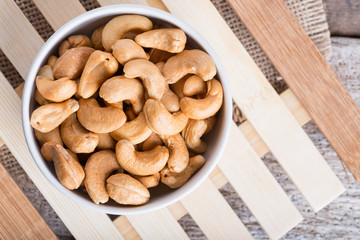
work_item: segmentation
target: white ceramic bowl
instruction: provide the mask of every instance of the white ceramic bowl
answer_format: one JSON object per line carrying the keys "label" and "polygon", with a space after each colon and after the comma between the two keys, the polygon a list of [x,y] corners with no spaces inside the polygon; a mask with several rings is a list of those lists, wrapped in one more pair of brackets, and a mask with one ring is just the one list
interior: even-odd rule
{"label": "white ceramic bowl", "polygon": [[[27,143],[31,153],[36,163],[42,172],[51,183],[62,193],[74,201],[80,204],[102,212],[113,214],[122,215],[138,214],[168,206],[184,197],[201,184],[214,168],[224,150],[229,134],[232,118],[232,106],[231,97],[228,80],[219,60],[214,51],[201,35],[190,26],[178,18],[166,12],[153,8],[137,5],[113,5],[96,9],[83,14],[71,20],[53,34],[40,50],[33,62],[28,74],[25,84],[23,93],[22,108],[23,128]],[[81,191],[71,191],[65,188],[58,180],[52,163],[45,161],[41,155],[39,145],[35,137],[34,132],[30,124],[30,116],[36,105],[34,98],[35,84],[35,78],[40,67],[46,64],[48,57],[56,53],[61,42],[69,36],[75,34],[87,34],[89,37],[94,30],[114,17],[122,14],[137,14],[146,16],[151,19],[154,23],[159,23],[166,27],[177,27],[183,29],[187,35],[189,41],[193,43],[196,48],[202,49],[207,52],[211,56],[215,63],[218,71],[216,78],[222,82],[224,93],[224,103],[218,115],[218,119],[216,127],[206,138],[208,145],[208,149],[204,156],[206,159],[206,163],[185,185],[178,189],[173,190],[164,186],[150,189],[151,195],[150,201],[146,204],[142,206],[123,206],[118,204],[111,200],[107,203],[98,205],[94,204],[88,195]]]}

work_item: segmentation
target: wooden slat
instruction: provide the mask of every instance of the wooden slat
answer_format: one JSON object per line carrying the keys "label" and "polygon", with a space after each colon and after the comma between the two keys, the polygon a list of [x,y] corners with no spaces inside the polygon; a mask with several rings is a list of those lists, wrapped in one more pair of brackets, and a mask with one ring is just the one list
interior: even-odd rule
{"label": "wooden slat", "polygon": [[153,239],[155,240],[164,239],[188,239],[188,237],[180,225],[174,218],[167,208],[162,208],[164,209],[157,210],[149,213],[141,214],[134,216],[127,216],[129,221],[135,228],[141,237],[141,238],[145,240],[149,240]]}
{"label": "wooden slat", "polygon": [[117,4],[136,4],[147,5],[147,4],[146,0],[98,0],[99,4],[102,6]]}
{"label": "wooden slat", "polygon": [[210,180],[206,179],[199,187],[181,201],[184,206],[188,211],[191,216],[199,226],[208,239],[253,239],[251,235],[228,204],[221,194]]}
{"label": "wooden slat", "polygon": [[[172,13],[186,21],[196,29],[212,46],[219,57],[229,77],[234,99],[274,155],[312,208],[317,212],[345,191],[344,187],[298,123],[288,110],[285,105],[245,49],[209,0],[188,1],[174,0],[163,0],[165,4]],[[197,14],[200,8],[203,14]]]}
{"label": "wooden slat", "polygon": [[302,28],[286,5],[283,0],[269,0],[264,2],[259,0],[244,0],[240,1],[228,0],[249,30],[297,97],[302,103],[308,111],[314,121],[333,147],[339,156],[344,162],[356,180],[360,180],[360,109],[340,81],[325,59]]}
{"label": "wooden slat", "polygon": [[43,240],[58,239],[24,194],[5,169],[1,163],[0,165],[0,214],[1,218],[0,225],[0,239],[45,239]]}

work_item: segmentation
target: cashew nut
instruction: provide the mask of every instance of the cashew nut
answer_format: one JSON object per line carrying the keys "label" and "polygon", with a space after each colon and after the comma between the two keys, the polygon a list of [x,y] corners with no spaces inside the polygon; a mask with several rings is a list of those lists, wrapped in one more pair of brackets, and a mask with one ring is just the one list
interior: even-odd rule
{"label": "cashew nut", "polygon": [[141,183],[147,188],[157,187],[160,181],[160,173],[158,172],[154,174],[149,176],[141,176],[133,175],[133,177]]}
{"label": "cashew nut", "polygon": [[107,180],[107,184],[106,188],[108,192],[110,197],[115,201],[120,204],[129,205],[140,205],[145,203],[149,201],[150,194],[147,188],[141,183],[137,180],[126,174],[119,173],[111,176]]}
{"label": "cashew nut", "polygon": [[69,78],[65,77],[62,78],[57,80],[49,79],[51,78],[41,76],[37,76],[36,79],[36,85],[39,92],[41,96],[45,97],[44,98],[54,102],[62,102],[70,98],[74,95],[77,90],[77,86],[76,81],[70,80]]}
{"label": "cashew nut", "polygon": [[115,152],[108,150],[104,150],[92,154],[86,163],[85,168],[85,177],[84,184],[85,182],[85,187],[89,195],[96,205],[97,204],[101,203],[105,203],[109,200],[109,195],[107,191],[106,192],[105,182],[112,172],[118,170],[122,171],[120,166],[116,159]]}
{"label": "cashew nut", "polygon": [[55,78],[57,79],[65,77],[67,77],[70,79],[77,79],[81,74],[83,70],[88,59],[94,50],[93,48],[85,47],[78,47],[76,48],[72,48],[65,52],[62,56],[57,59],[53,68],[53,73]]}
{"label": "cashew nut", "polygon": [[180,134],[174,134],[176,135],[168,136],[161,136],[161,138],[165,145],[169,150],[170,154],[167,166],[171,172],[182,172],[187,166],[189,162],[189,153],[187,147],[183,138]]}
{"label": "cashew nut", "polygon": [[79,87],[78,91],[79,95],[84,98],[88,98],[92,96],[100,87],[103,82],[110,77],[117,71],[118,67],[118,63],[111,53],[107,53],[102,51],[97,50],[92,53],[87,62],[85,66],[79,83]]}
{"label": "cashew nut", "polygon": [[88,130],[97,133],[108,133],[113,131],[119,128],[124,124],[126,120],[126,116],[122,109],[112,106],[105,107],[101,107],[95,99],[91,98],[89,99],[80,99],[79,104],[80,106],[77,115],[79,122]]}
{"label": "cashew nut", "polygon": [[121,39],[116,41],[112,47],[112,53],[121,65],[123,65],[127,62],[136,59],[144,59],[148,61],[149,57],[141,46],[140,46],[132,40],[130,39]]}
{"label": "cashew nut", "polygon": [[41,106],[33,111],[31,117],[30,122],[32,127],[37,130],[44,133],[49,132],[59,126],[66,118],[79,109],[79,105],[77,100],[72,99],[66,101],[61,103],[52,103]]}
{"label": "cashew nut", "polygon": [[211,117],[206,119],[207,128],[204,134],[206,134],[212,131],[216,124],[216,117],[214,116]]}
{"label": "cashew nut", "polygon": [[201,138],[207,129],[207,125],[206,120],[199,120],[189,119],[189,120],[186,126],[182,132],[182,136],[184,137],[187,147],[192,151],[196,153],[203,153],[207,150],[207,145]]}
{"label": "cashew nut", "polygon": [[163,71],[163,73],[168,83],[172,84],[176,82],[186,75],[189,74],[195,74],[205,81],[211,80],[216,74],[216,68],[214,63],[211,57],[205,52],[197,49],[191,50],[186,50],[170,58],[165,64]]}
{"label": "cashew nut", "polygon": [[148,151],[159,145],[160,145],[164,144],[159,135],[153,132],[152,132],[150,136],[142,143],[142,148],[141,146],[142,151]]}
{"label": "cashew nut", "polygon": [[147,60],[141,59],[136,59],[126,63],[123,70],[125,74],[125,77],[134,78],[138,77],[142,80],[147,91],[150,97],[156,99],[161,99],[164,93],[166,86],[165,78],[156,66],[151,62]]}
{"label": "cashew nut", "polygon": [[107,103],[113,103],[120,102],[125,100],[129,100],[131,102],[135,115],[142,111],[144,103],[144,90],[141,81],[133,78],[129,78],[122,76],[116,76],[111,78],[104,82],[100,89],[99,93],[100,97],[104,99]]}
{"label": "cashew nut", "polygon": [[105,26],[106,25],[102,25],[102,26],[96,29],[93,33],[91,37],[91,42],[93,46],[96,50],[104,50],[104,48],[102,44],[102,33]]}
{"label": "cashew nut", "polygon": [[58,57],[53,55],[49,57],[48,60],[47,64],[51,66],[53,69],[58,58]]}
{"label": "cashew nut", "polygon": [[208,85],[208,92],[204,99],[197,99],[186,97],[181,98],[180,103],[181,110],[188,118],[195,119],[205,119],[215,115],[217,111],[221,108],[223,100],[223,90],[220,82],[214,79],[207,83]]}
{"label": "cashew nut", "polygon": [[138,15],[121,15],[110,20],[105,26],[102,32],[102,45],[104,46],[105,50],[110,51],[112,47],[116,40],[124,38],[125,35],[130,32],[143,32],[152,29],[153,25],[151,21],[146,17]]}
{"label": "cashew nut", "polygon": [[54,78],[52,68],[50,65],[45,65],[41,67],[38,72],[38,76],[40,76],[48,78],[53,80]]}
{"label": "cashew nut", "polygon": [[99,141],[97,147],[97,149],[102,150],[115,150],[116,141],[111,137],[110,133],[98,133]]}
{"label": "cashew nut", "polygon": [[159,100],[149,99],[145,103],[143,111],[145,115],[147,121],[151,129],[158,134],[167,136],[171,135],[175,135],[183,130],[187,123],[188,119],[184,113],[180,112],[171,114]]}
{"label": "cashew nut", "polygon": [[154,63],[162,62],[166,62],[169,58],[175,55],[174,53],[169,53],[171,52],[164,51],[157,49],[152,48],[149,52],[150,61]]}
{"label": "cashew nut", "polygon": [[189,163],[185,170],[179,173],[173,172],[172,173],[168,167],[166,167],[160,171],[160,175],[161,173],[161,182],[170,187],[171,188],[178,188],[182,186],[189,180],[191,176],[195,173],[203,166],[205,162],[205,158],[202,155],[198,155],[191,158],[190,157]]}
{"label": "cashew nut", "polygon": [[45,133],[43,133],[35,129],[34,128],[35,135],[40,145],[41,146],[47,142],[54,142],[60,145],[63,145],[62,139],[61,139],[59,127],[56,127],[56,128],[49,132]]}
{"label": "cashew nut", "polygon": [[76,114],[74,113],[67,118],[61,125],[61,136],[64,143],[70,150],[76,153],[90,153],[94,151],[99,142],[99,138],[97,134],[87,131],[79,122],[76,118]]}
{"label": "cashew nut", "polygon": [[202,80],[199,76],[195,75],[192,75],[186,80],[183,87],[183,91],[184,95],[189,97],[197,95],[205,95],[207,91],[207,86],[206,82]]}
{"label": "cashew nut", "polygon": [[133,110],[133,108],[127,107],[125,111],[126,117],[127,115],[127,120],[130,121],[134,120],[137,116],[136,115]]}
{"label": "cashew nut", "polygon": [[171,90],[177,95],[180,99],[185,96],[183,92],[185,81],[187,80],[187,76],[184,77],[180,79],[180,80],[173,84],[169,85]]}
{"label": "cashew nut", "polygon": [[45,105],[51,103],[51,101],[46,99],[47,98],[45,98],[39,93],[38,89],[35,89],[35,92],[34,97],[36,101],[39,105]]}
{"label": "cashew nut", "polygon": [[145,176],[154,174],[162,169],[166,164],[169,157],[169,152],[167,148],[163,146],[158,146],[153,149],[149,151],[141,152],[136,151],[133,145],[129,141],[125,140],[120,140],[116,146],[116,157],[118,161],[122,168],[132,174],[141,176]]}
{"label": "cashew nut", "polygon": [[92,45],[90,39],[85,35],[74,35],[69,37],[68,38],[68,39],[63,41],[60,46],[59,49],[59,56],[63,55],[66,51],[72,48],[81,47],[92,47]]}
{"label": "cashew nut", "polygon": [[134,120],[126,122],[124,125],[110,133],[112,137],[116,140],[120,140],[124,139],[129,141],[133,144],[137,144],[142,142],[148,138],[151,135],[152,131],[148,126],[143,112],[141,112]]}
{"label": "cashew nut", "polygon": [[42,149],[49,149],[45,151],[50,152],[55,167],[55,171],[61,184],[67,188],[71,190],[76,189],[80,186],[85,176],[85,173],[81,165],[75,157],[76,155],[72,154],[61,145],[53,142],[46,142],[42,147]]}

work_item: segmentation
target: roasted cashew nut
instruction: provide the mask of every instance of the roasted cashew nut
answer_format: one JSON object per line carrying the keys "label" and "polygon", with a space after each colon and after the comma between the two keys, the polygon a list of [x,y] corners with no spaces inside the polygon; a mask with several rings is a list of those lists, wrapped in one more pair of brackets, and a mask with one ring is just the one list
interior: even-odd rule
{"label": "roasted cashew nut", "polygon": [[183,90],[184,89],[185,81],[187,80],[187,76],[186,76],[182,78],[175,83],[170,85],[169,85],[171,90],[181,99],[182,98],[185,96]]}
{"label": "roasted cashew nut", "polygon": [[125,111],[126,117],[127,115],[127,120],[130,121],[134,120],[137,116],[136,115],[133,109],[134,108],[127,107]]}
{"label": "roasted cashew nut", "polygon": [[152,131],[148,126],[143,112],[141,112],[134,120],[127,122],[122,126],[109,134],[116,140],[120,140],[124,139],[129,141],[133,144],[137,144],[142,142],[148,138],[151,135]]}
{"label": "roasted cashew nut", "polygon": [[91,37],[91,42],[93,46],[96,50],[104,50],[104,48],[102,44],[102,32],[105,26],[105,25],[102,26],[96,29],[93,33]]}
{"label": "roasted cashew nut", "polygon": [[85,173],[80,163],[75,157],[76,156],[67,150],[62,146],[56,143],[52,142],[46,142],[42,147],[42,152],[50,152],[55,167],[55,171],[61,184],[67,188],[71,190],[76,189],[80,186],[85,176]]}
{"label": "roasted cashew nut", "polygon": [[141,183],[137,180],[126,174],[119,173],[111,176],[107,179],[107,185],[106,187],[110,197],[115,201],[120,204],[127,205],[139,205],[144,204],[149,201],[150,194],[147,188]]}
{"label": "roasted cashew nut", "polygon": [[186,41],[186,36],[183,30],[177,29],[166,28],[164,29],[157,29],[148,31],[138,35],[135,38],[136,43],[143,47],[148,48],[154,48],[173,53],[178,53],[183,51],[185,47]]}
{"label": "roasted cashew nut", "polygon": [[139,77],[143,82],[146,89],[150,97],[156,99],[161,99],[164,93],[166,86],[165,78],[156,66],[151,62],[147,60],[141,59],[136,59],[126,63],[123,70],[125,74],[125,77],[130,78],[135,78]]}
{"label": "roasted cashew nut", "polygon": [[56,62],[58,58],[58,57],[53,55],[49,57],[47,64],[50,66],[52,67],[50,68],[54,68]]}
{"label": "roasted cashew nut", "polygon": [[223,101],[223,90],[220,82],[214,79],[207,83],[208,85],[208,92],[204,99],[197,99],[186,97],[181,98],[180,103],[181,110],[188,118],[195,119],[205,119],[215,115],[217,111],[221,108]]}
{"label": "roasted cashew nut", "polygon": [[180,134],[174,134],[176,135],[168,136],[161,136],[161,138],[165,145],[169,150],[170,154],[167,166],[171,172],[177,172],[177,173],[181,172],[186,168],[189,163],[189,153],[187,147],[183,138]]}
{"label": "roasted cashew nut", "polygon": [[99,141],[97,147],[97,149],[102,150],[115,150],[116,141],[111,137],[110,133],[98,133]]}
{"label": "roasted cashew nut", "polygon": [[191,176],[195,173],[203,166],[205,162],[205,158],[200,155],[198,155],[191,158],[190,159],[189,164],[185,169],[185,170],[179,173],[173,172],[172,173],[168,167],[166,167],[160,171],[160,175],[161,173],[161,182],[170,187],[171,188],[178,188],[182,186],[189,180]]}
{"label": "roasted cashew nut", "polygon": [[126,62],[136,59],[144,59],[148,61],[149,57],[142,47],[140,46],[132,40],[130,39],[121,39],[116,41],[112,47],[112,53],[121,65],[125,65]]}
{"label": "roasted cashew nut", "polygon": [[37,89],[42,97],[53,102],[62,102],[70,98],[75,94],[77,90],[77,86],[76,81],[70,80],[70,79],[66,77],[56,80],[51,79],[47,77],[40,76],[36,76],[36,83]]}
{"label": "roasted cashew nut", "polygon": [[61,136],[64,143],[69,149],[75,153],[90,153],[94,151],[98,144],[99,138],[97,134],[90,132],[83,127],[79,122],[76,117],[75,113],[71,114],[61,125]]}
{"label": "roasted cashew nut", "polygon": [[118,170],[122,171],[122,170],[116,159],[115,152],[108,150],[104,150],[92,154],[86,163],[85,168],[85,179],[84,181],[85,187],[89,195],[96,205],[97,204],[101,203],[105,203],[109,200],[109,195],[106,189],[105,182],[112,172]]}
{"label": "roasted cashew nut", "polygon": [[173,135],[177,134],[183,130],[187,123],[188,119],[182,112],[179,112],[171,114],[159,100],[149,99],[145,103],[143,111],[145,115],[147,121],[151,129],[157,134],[166,136]]}
{"label": "roasted cashew nut", "polygon": [[141,176],[133,175],[134,178],[143,184],[146,188],[150,188],[158,186],[158,185],[160,181],[160,173],[158,172],[152,175],[146,176]]}
{"label": "roasted cashew nut", "polygon": [[118,63],[112,54],[97,50],[92,53],[87,62],[85,66],[79,83],[79,87],[78,92],[80,96],[84,98],[88,98],[92,96],[100,87],[103,82],[110,77],[117,71],[118,67]]}
{"label": "roasted cashew nut", "polygon": [[104,82],[104,83],[101,87],[99,92],[99,96],[109,103],[114,103],[121,102],[125,100],[129,100],[131,102],[135,115],[141,112],[143,108],[144,102],[144,90],[141,81],[133,78],[129,78],[122,76],[116,76],[111,78]]}
{"label": "roasted cashew nut", "polygon": [[158,134],[152,132],[150,136],[143,142],[141,147],[142,151],[148,151],[159,145],[162,145],[163,143],[163,142]]}
{"label": "roasted cashew nut", "polygon": [[59,56],[63,55],[66,51],[72,48],[81,47],[92,47],[92,45],[90,39],[85,35],[75,35],[68,37],[68,39],[62,42],[59,48]]}
{"label": "roasted cashew nut", "polygon": [[167,148],[163,146],[158,146],[153,149],[149,151],[141,152],[136,151],[133,145],[129,141],[125,140],[120,140],[116,146],[116,157],[118,161],[122,168],[132,174],[141,176],[145,176],[154,174],[162,169],[166,164],[169,157],[169,152]]}
{"label": "roasted cashew nut", "polygon": [[153,25],[151,21],[146,17],[138,15],[121,15],[110,20],[105,26],[102,32],[102,44],[106,51],[110,51],[113,45],[118,39],[122,39],[127,33],[132,32],[143,32],[152,29]]}
{"label": "roasted cashew nut", "polygon": [[35,89],[34,97],[36,101],[39,105],[45,105],[51,103],[51,101],[45,98],[39,93],[38,89]]}
{"label": "roasted cashew nut", "polygon": [[59,126],[66,118],[79,109],[79,105],[77,100],[72,99],[66,101],[61,103],[52,103],[41,106],[33,111],[31,117],[30,122],[32,127],[37,130],[44,133],[49,132]]}
{"label": "roasted cashew nut", "polygon": [[197,95],[201,95],[202,96],[206,94],[207,92],[207,83],[200,78],[200,77],[196,75],[191,75],[185,82],[183,88],[183,92],[185,96],[189,97]]}
{"label": "roasted cashew nut", "polygon": [[206,120],[199,120],[189,119],[189,120],[186,126],[182,132],[182,136],[184,137],[186,144],[189,149],[195,153],[202,153],[206,152],[207,148],[207,144],[202,140],[201,139],[202,135],[206,132],[207,128],[207,124]]}
{"label": "roasted cashew nut", "polygon": [[43,133],[35,129],[34,128],[35,135],[40,145],[41,146],[47,142],[52,142],[56,143],[60,145],[64,145],[63,144],[60,133],[59,127],[56,127],[56,128],[49,132],[45,133]]}
{"label": "roasted cashew nut", "polygon": [[207,128],[204,134],[206,134],[212,131],[214,128],[216,124],[216,120],[217,121],[215,116],[213,116],[211,117],[206,119]]}
{"label": "roasted cashew nut", "polygon": [[172,53],[153,48],[149,51],[149,55],[150,59],[149,60],[154,63],[162,62],[166,62],[169,58],[175,55],[176,54]]}
{"label": "roasted cashew nut", "polygon": [[208,54],[201,50],[194,49],[192,50],[186,50],[170,58],[165,64],[163,71],[166,81],[171,84],[176,82],[186,75],[189,74],[195,74],[205,81],[211,80],[216,74],[216,68],[214,63],[212,59]]}
{"label": "roasted cashew nut", "polygon": [[53,70],[52,72],[52,67],[49,65],[45,65],[43,66],[39,69],[37,77],[38,76],[40,76],[48,78],[53,80],[54,79]]}

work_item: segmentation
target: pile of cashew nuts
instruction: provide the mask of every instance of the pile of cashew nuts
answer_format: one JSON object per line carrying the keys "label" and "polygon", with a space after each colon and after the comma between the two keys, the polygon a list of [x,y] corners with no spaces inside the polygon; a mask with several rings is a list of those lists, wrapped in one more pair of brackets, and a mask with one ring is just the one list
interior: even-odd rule
{"label": "pile of cashew nuts", "polygon": [[156,187],[161,182],[171,188],[178,188],[185,184],[193,174],[199,170],[206,161],[202,155],[207,149],[207,144],[201,138],[216,126],[216,114],[223,104],[223,91],[221,83],[215,79],[216,67],[211,57],[203,51],[191,47],[183,30],[174,28],[161,28],[146,17],[138,15],[122,15],[114,18],[93,32],[91,38],[84,35],[73,35],[64,40],[58,50],[59,56],[50,56],[46,66],[41,67],[36,78],[35,100],[40,106],[33,111],[30,121],[41,148],[41,153],[46,161],[53,162],[57,176],[62,185],[71,190],[80,188],[85,189],[95,204],[106,203],[110,198],[122,205],[140,205],[149,201],[150,195],[148,188]]}

